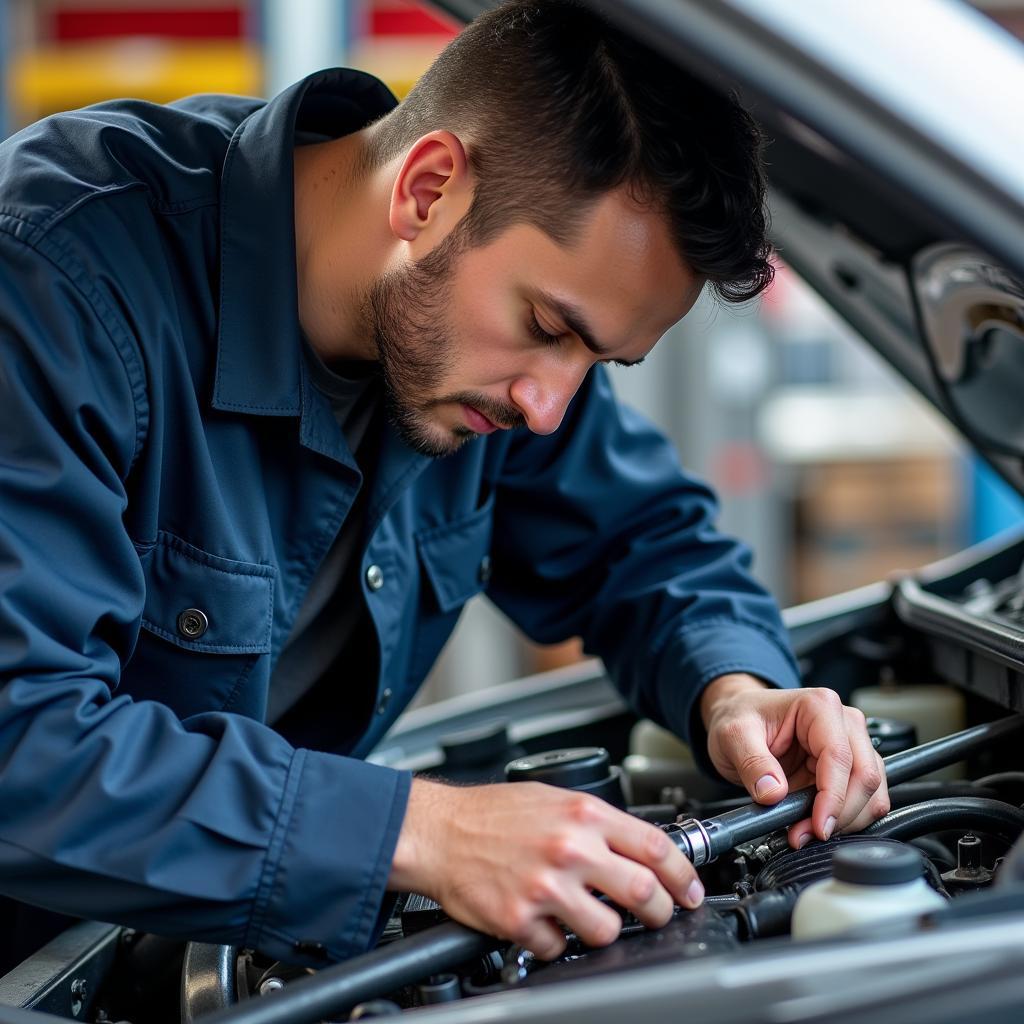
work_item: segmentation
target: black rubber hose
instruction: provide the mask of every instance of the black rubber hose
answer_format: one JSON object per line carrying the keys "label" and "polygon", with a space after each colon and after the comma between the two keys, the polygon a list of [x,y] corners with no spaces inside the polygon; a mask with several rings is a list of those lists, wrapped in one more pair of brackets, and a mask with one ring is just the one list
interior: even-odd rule
{"label": "black rubber hose", "polygon": [[980,831],[997,837],[1012,845],[1024,830],[1024,811],[1001,801],[972,797],[963,798],[932,800],[896,810],[864,829],[861,834],[865,836],[882,837],[908,841],[933,832],[952,829],[963,831]]}
{"label": "black rubber hose", "polygon": [[[690,819],[663,828],[691,861],[699,866],[712,861],[738,844],[756,839],[773,831],[794,824],[810,813],[817,791],[813,786],[789,794],[775,805],[768,806],[752,803],[701,822]],[[1024,725],[1024,715],[1016,715],[962,731],[883,758],[888,784],[892,786],[914,779],[935,769],[954,764],[973,751],[1020,732]]]}
{"label": "black rubber hose", "polygon": [[1006,771],[987,776],[976,781],[976,785],[996,790],[999,798],[1018,805],[1024,804],[1024,772],[1018,771]]}
{"label": "black rubber hose", "polygon": [[936,799],[961,798],[982,798],[999,800],[1001,795],[996,789],[965,781],[911,781],[894,786],[889,790],[890,800],[890,810],[896,810],[909,805]]}
{"label": "black rubber hose", "polygon": [[340,964],[322,969],[317,974],[289,984],[280,992],[252,999],[201,1018],[203,1024],[308,1024],[336,1018],[359,1003],[448,970],[451,966],[489,952],[505,943],[452,921],[426,929],[408,938],[380,947]]}

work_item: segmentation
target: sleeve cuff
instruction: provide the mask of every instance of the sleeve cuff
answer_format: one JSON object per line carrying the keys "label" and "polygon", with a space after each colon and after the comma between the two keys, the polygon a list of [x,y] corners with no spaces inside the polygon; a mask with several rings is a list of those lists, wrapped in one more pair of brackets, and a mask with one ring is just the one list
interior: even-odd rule
{"label": "sleeve cuff", "polygon": [[660,675],[663,713],[668,727],[687,741],[701,770],[713,778],[719,777],[707,755],[707,737],[699,712],[699,699],[707,685],[719,676],[731,673],[748,673],[777,688],[799,688],[800,682],[795,661],[789,649],[768,631],[756,625],[729,620],[695,623],[685,627],[677,633],[661,660]]}
{"label": "sleeve cuff", "polygon": [[410,773],[325,753],[299,750],[289,774],[249,932],[251,944],[267,954],[291,962],[320,959],[341,960],[365,951],[374,942],[394,851],[404,817],[411,781]]}

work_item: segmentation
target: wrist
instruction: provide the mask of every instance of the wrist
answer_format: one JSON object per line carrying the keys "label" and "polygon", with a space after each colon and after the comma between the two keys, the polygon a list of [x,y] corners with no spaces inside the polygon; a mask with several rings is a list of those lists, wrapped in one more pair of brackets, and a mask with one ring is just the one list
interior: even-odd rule
{"label": "wrist", "polygon": [[452,797],[459,792],[456,788],[424,779],[414,778],[411,785],[405,814],[393,856],[387,887],[390,891],[411,891],[432,897],[435,881],[433,864],[438,855],[439,841],[448,831],[445,819]]}
{"label": "wrist", "polygon": [[737,696],[747,693],[765,690],[771,688],[758,678],[746,673],[730,673],[715,678],[706,686],[700,696],[699,709],[702,722],[706,731],[710,731],[710,724],[716,710]]}

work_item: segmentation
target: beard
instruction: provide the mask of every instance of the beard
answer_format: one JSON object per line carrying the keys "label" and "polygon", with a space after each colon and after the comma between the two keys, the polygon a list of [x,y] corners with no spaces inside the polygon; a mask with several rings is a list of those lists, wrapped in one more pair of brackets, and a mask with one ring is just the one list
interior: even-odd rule
{"label": "beard", "polygon": [[373,336],[379,360],[387,416],[403,442],[421,455],[436,458],[451,454],[478,434],[466,426],[445,427],[432,414],[439,406],[455,404],[471,405],[497,426],[509,429],[526,424],[523,415],[513,406],[470,391],[439,394],[455,363],[452,341],[453,333],[446,314],[451,304],[451,275],[456,259],[463,250],[462,231],[459,227],[417,264],[386,274],[371,286],[365,304],[365,317]]}

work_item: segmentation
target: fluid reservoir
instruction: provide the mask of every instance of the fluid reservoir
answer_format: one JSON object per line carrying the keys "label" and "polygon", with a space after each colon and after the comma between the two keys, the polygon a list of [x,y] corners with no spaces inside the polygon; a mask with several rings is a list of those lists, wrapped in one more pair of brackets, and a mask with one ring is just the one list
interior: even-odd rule
{"label": "fluid reservoir", "polygon": [[624,810],[625,804],[621,768],[611,765],[608,751],[599,747],[581,747],[554,750],[522,757],[509,762],[505,770],[506,780],[511,783],[532,781],[593,794]]}
{"label": "fluid reservoir", "polygon": [[[917,743],[923,744],[966,728],[965,700],[962,693],[952,687],[938,684],[902,685],[890,676],[883,676],[880,686],[856,688],[849,697],[851,705],[858,708],[868,717],[895,719],[913,723],[917,730]],[[923,779],[955,779],[965,777],[963,763],[925,775]]]}
{"label": "fluid reservoir", "polygon": [[629,754],[642,755],[654,761],[676,761],[687,767],[696,768],[696,763],[690,747],[669,731],[649,720],[644,719],[637,722],[631,730],[629,742]]}
{"label": "fluid reservoir", "polygon": [[795,939],[820,938],[840,933],[874,921],[919,915],[944,906],[945,900],[929,886],[923,877],[921,853],[907,845],[864,843],[841,844],[832,858],[832,877],[809,885],[799,896],[793,913],[792,934]]}

